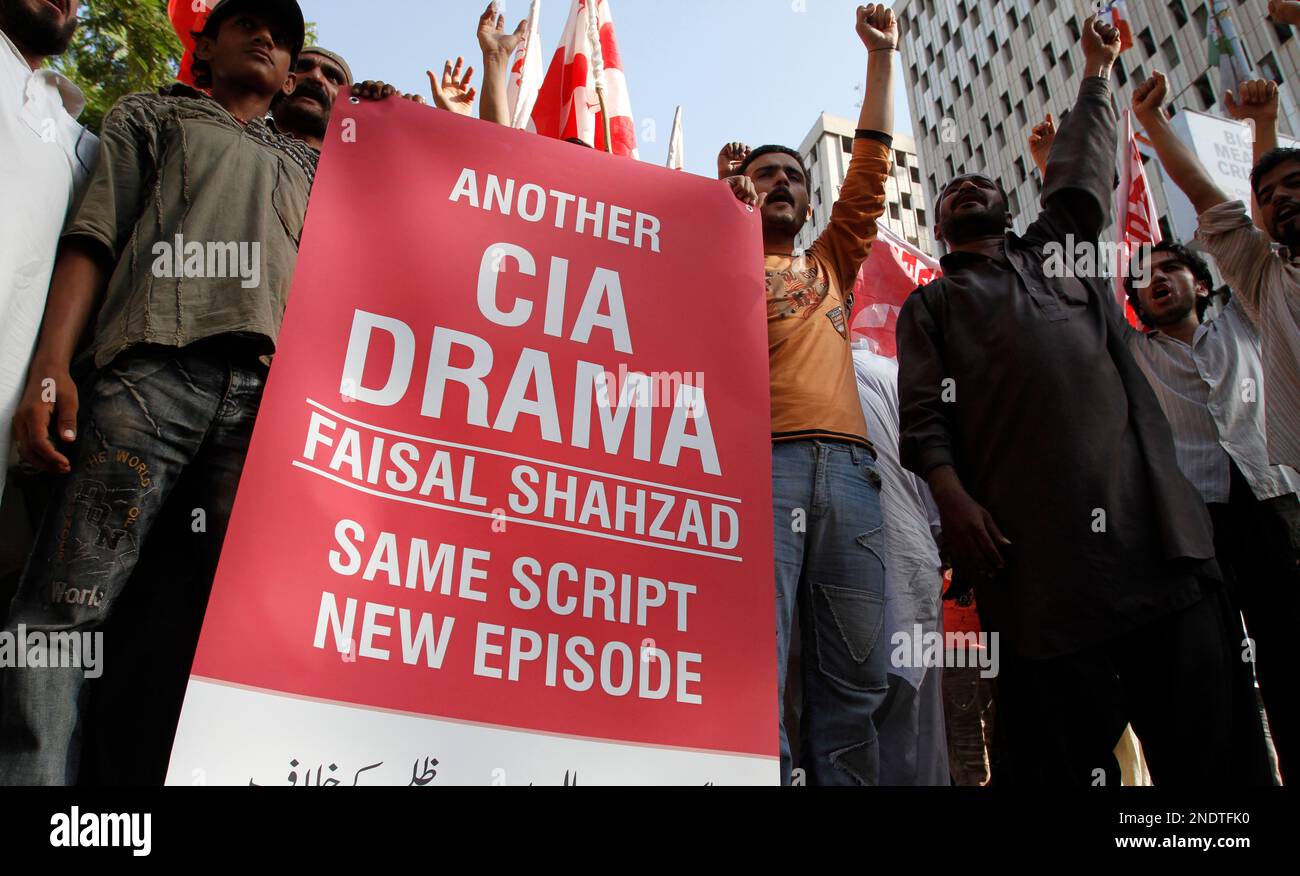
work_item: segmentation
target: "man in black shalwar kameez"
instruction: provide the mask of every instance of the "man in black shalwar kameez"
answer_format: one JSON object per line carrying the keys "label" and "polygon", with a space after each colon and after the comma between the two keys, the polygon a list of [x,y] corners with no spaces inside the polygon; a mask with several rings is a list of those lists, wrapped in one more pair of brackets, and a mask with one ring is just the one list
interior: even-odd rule
{"label": "man in black shalwar kameez", "polygon": [[1086,66],[1076,105],[1062,124],[1049,158],[1040,216],[1021,237],[1011,232],[1005,194],[996,182],[974,173],[957,177],[941,191],[937,205],[939,235],[951,251],[942,261],[944,277],[912,293],[898,318],[902,463],[928,480],[939,508],[958,590],[974,584],[984,628],[999,633],[997,781],[1022,783],[1119,784],[1113,747],[1130,721],[1142,742],[1154,780],[1163,786],[1269,782],[1269,773],[1238,616],[1227,602],[1213,554],[1211,522],[1202,500],[1177,467],[1169,426],[1146,379],[1126,348],[1111,278],[1061,276],[1048,258],[1054,246],[1094,247],[1109,219],[1117,142],[1117,121],[1108,78],[1120,44],[1114,27],[1090,20],[1082,37]]}

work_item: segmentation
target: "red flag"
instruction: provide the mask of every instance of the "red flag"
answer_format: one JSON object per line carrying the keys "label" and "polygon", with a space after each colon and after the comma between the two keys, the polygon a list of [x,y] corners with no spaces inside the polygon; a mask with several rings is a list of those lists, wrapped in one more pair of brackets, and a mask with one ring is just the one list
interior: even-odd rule
{"label": "red flag", "polygon": [[904,300],[919,286],[927,284],[941,275],[940,262],[891,232],[883,223],[878,222],[878,236],[859,274],[854,290],[854,303],[849,329],[855,337],[866,340],[875,354],[891,358],[897,357],[895,334],[897,318]]}
{"label": "red flag", "polygon": [[1124,278],[1135,248],[1160,243],[1162,236],[1158,221],[1158,214],[1131,122],[1131,111],[1125,109],[1125,157],[1120,166],[1120,182],[1115,195],[1119,250],[1117,264],[1116,295],[1131,325],[1140,330],[1146,329],[1128,301]]}
{"label": "red flag", "polygon": [[195,40],[191,34],[202,31],[215,0],[168,0],[168,16],[184,48],[184,53],[176,78],[183,83],[194,86],[194,79],[192,69]]}
{"label": "red flag", "polygon": [[[606,151],[605,127],[596,85],[602,81],[613,153],[634,158],[638,156],[630,99],[609,7],[609,0],[573,0],[573,6],[560,43],[553,57],[533,110],[531,129],[540,134],[559,139],[577,138],[601,151]],[[599,31],[598,39],[593,38],[592,31]],[[589,3],[597,4],[589,10]]]}
{"label": "red flag", "polygon": [[1126,4],[1121,0],[1117,0],[1111,4],[1110,11],[1113,26],[1118,29],[1121,40],[1121,52],[1131,49],[1134,44],[1131,25],[1127,19],[1128,15]]}

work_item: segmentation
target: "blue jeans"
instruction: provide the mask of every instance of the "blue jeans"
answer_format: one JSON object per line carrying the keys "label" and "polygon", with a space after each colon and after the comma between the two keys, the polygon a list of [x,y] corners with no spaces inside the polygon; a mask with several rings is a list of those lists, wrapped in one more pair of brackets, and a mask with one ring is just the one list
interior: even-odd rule
{"label": "blue jeans", "polygon": [[[210,343],[184,349],[133,347],[96,375],[81,391],[78,440],[70,456],[73,470],[58,484],[10,609],[5,630],[49,633],[92,632],[103,628],[138,564],[142,551],[163,549],[147,540],[169,495],[180,488],[197,497],[194,508],[178,509],[192,519],[186,525],[195,535],[174,580],[211,583],[264,385],[265,369],[246,353],[236,355]],[[0,785],[68,785],[76,782],[80,758],[81,719],[86,703],[85,673],[80,667],[5,669],[0,716]]]}
{"label": "blue jeans", "polygon": [[[803,440],[773,444],[773,485],[778,674],[778,714],[782,714],[792,629],[797,609],[801,621],[803,702],[800,725],[803,754],[800,765],[810,785],[876,785],[879,777],[879,745],[872,717],[887,695],[887,642],[881,640],[884,617],[885,575],[879,475],[869,451],[856,445],[818,440]],[[779,729],[782,784],[791,783],[792,757],[784,718]]]}

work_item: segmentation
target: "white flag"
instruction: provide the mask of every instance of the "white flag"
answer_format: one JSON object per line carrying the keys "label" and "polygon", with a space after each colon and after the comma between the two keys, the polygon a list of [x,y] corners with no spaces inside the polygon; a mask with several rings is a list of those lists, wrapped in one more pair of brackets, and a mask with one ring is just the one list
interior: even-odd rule
{"label": "white flag", "polygon": [[540,31],[540,0],[532,0],[530,9],[528,34],[518,49],[508,82],[507,99],[513,127],[517,129],[527,129],[531,122],[531,116],[544,76]]}
{"label": "white flag", "polygon": [[680,104],[676,109],[669,146],[667,165],[668,169],[679,170],[684,170],[684,144],[682,126],[682,108]]}

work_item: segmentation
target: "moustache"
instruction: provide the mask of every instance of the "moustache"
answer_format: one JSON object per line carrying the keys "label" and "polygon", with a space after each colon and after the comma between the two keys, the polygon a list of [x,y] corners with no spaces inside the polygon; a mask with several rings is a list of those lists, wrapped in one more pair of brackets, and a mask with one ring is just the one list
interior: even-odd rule
{"label": "moustache", "polygon": [[323,87],[318,83],[309,80],[302,83],[295,89],[292,95],[293,98],[306,97],[314,99],[320,103],[326,110],[330,109],[331,103],[327,93]]}

